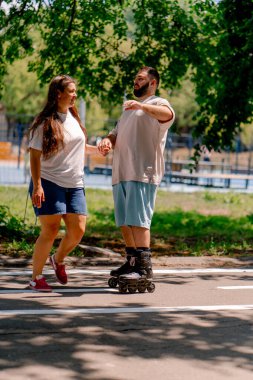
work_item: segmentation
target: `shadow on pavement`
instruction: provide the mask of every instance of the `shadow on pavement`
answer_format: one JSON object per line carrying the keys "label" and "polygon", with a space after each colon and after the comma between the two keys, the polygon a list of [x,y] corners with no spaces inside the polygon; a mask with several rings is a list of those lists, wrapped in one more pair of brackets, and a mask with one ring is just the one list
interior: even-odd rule
{"label": "shadow on pavement", "polygon": [[[161,313],[157,312],[149,313],[113,314],[51,315],[0,316],[1,357],[0,366],[1,370],[12,369],[22,369],[27,366],[44,366],[48,369],[68,370],[68,380],[75,380],[95,378],[101,380],[112,380],[112,377],[106,377],[97,369],[92,367],[91,356],[98,362],[105,352],[110,354],[114,359],[121,358],[157,359],[166,358],[176,358],[186,360],[194,360],[202,366],[206,363],[213,363],[213,371],[219,371],[217,364],[221,362],[229,362],[231,366],[253,372],[253,363],[252,336],[253,332],[252,311],[248,311],[242,318],[227,312],[201,312]],[[37,309],[42,306],[35,300],[23,299],[23,305],[24,309]],[[124,307],[144,307],[148,305],[141,303],[124,303]],[[16,309],[15,301],[8,300],[9,305],[8,309]],[[41,379],[40,375],[33,374],[33,379]]]}

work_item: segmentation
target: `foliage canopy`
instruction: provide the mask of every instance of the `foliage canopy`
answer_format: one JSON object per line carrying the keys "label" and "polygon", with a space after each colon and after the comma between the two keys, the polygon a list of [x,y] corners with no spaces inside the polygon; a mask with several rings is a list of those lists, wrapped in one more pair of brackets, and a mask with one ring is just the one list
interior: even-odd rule
{"label": "foliage canopy", "polygon": [[[231,145],[235,135],[239,130],[241,123],[248,123],[252,120],[253,110],[253,5],[252,0],[189,0],[155,0],[44,0],[7,0],[1,2],[0,17],[1,30],[0,37],[0,81],[4,77],[7,65],[20,58],[36,53],[29,65],[30,70],[36,72],[41,83],[47,83],[56,74],[67,73],[75,77],[79,83],[79,91],[82,96],[96,96],[113,103],[121,103],[124,94],[130,94],[134,75],[139,67],[143,65],[155,66],[161,73],[162,87],[168,91],[179,86],[182,79],[190,69],[191,79],[195,85],[196,98],[200,108],[196,115],[197,121],[193,132],[196,137],[201,137],[203,142],[209,149],[213,148],[217,150]],[[34,31],[40,34],[40,39],[34,40]]]}

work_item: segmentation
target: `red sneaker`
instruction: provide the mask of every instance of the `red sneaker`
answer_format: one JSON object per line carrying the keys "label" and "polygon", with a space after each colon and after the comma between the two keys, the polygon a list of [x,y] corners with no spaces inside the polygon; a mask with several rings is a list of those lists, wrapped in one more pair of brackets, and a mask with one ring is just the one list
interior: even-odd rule
{"label": "red sneaker", "polygon": [[36,276],[35,280],[31,280],[29,284],[29,288],[36,291],[41,292],[52,292],[52,288],[48,285],[44,277],[40,275],[38,276]]}
{"label": "red sneaker", "polygon": [[54,256],[53,254],[51,257],[50,255],[50,262],[55,272],[55,274],[59,282],[64,285],[67,284],[68,281],[67,276],[65,269],[65,265],[56,263]]}

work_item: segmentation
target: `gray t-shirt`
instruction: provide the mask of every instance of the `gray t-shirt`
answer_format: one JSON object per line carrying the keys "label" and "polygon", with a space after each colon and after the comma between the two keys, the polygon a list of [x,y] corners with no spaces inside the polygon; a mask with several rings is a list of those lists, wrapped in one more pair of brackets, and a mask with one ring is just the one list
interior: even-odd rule
{"label": "gray t-shirt", "polygon": [[[72,115],[69,110],[66,114],[58,113],[63,123],[62,125],[64,138],[64,148],[46,160],[41,155],[41,177],[63,187],[72,188],[84,187],[84,171],[85,149],[85,136],[78,122]],[[29,148],[31,148],[42,151],[43,131],[43,125],[39,125],[29,143]]]}
{"label": "gray t-shirt", "polygon": [[116,142],[113,157],[112,184],[114,185],[122,181],[137,181],[146,183],[159,184],[164,174],[164,158],[163,156],[166,140],[168,130],[174,122],[175,116],[174,111],[167,100],[156,96],[151,96],[142,102],[148,104],[169,107],[173,114],[173,119],[163,124],[140,109],[138,110],[123,111],[122,115],[115,128],[109,133],[116,136]]}

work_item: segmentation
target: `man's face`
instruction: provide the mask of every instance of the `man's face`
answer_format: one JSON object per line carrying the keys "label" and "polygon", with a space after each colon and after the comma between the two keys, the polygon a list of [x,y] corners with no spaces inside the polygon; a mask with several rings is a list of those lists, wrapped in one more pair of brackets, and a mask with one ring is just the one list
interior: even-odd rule
{"label": "man's face", "polygon": [[134,82],[134,95],[139,98],[145,96],[147,93],[150,86],[151,79],[146,71],[140,71],[136,76]]}

